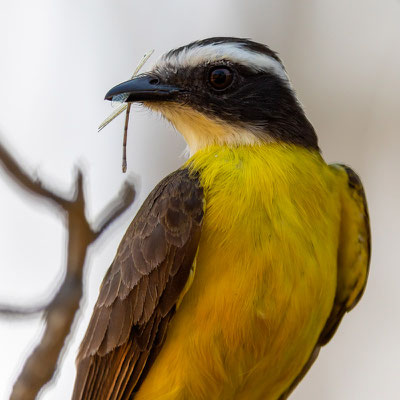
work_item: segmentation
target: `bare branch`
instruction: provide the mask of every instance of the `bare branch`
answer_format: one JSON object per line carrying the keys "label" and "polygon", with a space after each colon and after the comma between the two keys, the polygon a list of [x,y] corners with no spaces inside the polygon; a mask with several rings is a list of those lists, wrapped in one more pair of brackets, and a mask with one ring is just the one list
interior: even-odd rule
{"label": "bare branch", "polygon": [[65,277],[58,291],[51,302],[45,307],[33,308],[20,308],[1,307],[0,312],[7,315],[16,314],[23,315],[44,312],[45,330],[40,342],[33,351],[26,361],[19,376],[14,385],[10,400],[34,400],[44,385],[52,379],[63,348],[79,306],[82,295],[82,275],[88,248],[105,230],[108,226],[128,208],[134,200],[135,192],[132,184],[125,183],[120,195],[107,206],[102,214],[100,227],[94,232],[85,216],[85,201],[82,172],[78,171],[75,183],[75,192],[72,200],[68,200],[45,188],[39,180],[34,181],[19,165],[16,161],[0,143],[0,162],[12,180],[18,183],[23,189],[44,199],[49,200],[64,211],[68,233],[67,263]]}
{"label": "bare branch", "polygon": [[98,228],[95,233],[96,238],[100,236],[109,226],[112,222],[122,214],[130,205],[133,201],[135,196],[135,191],[133,185],[125,182],[119,193],[117,197],[114,201],[110,202],[108,206],[103,210],[101,214],[102,218],[101,222],[95,224]]}
{"label": "bare branch", "polygon": [[4,305],[0,305],[0,315],[7,317],[21,317],[36,316],[36,315],[41,313],[47,309],[49,305],[50,304],[46,304],[44,305],[35,306],[27,307],[20,306]]}
{"label": "bare branch", "polygon": [[55,205],[60,206],[64,208],[69,201],[51,191],[47,189],[43,185],[40,180],[33,180],[21,167],[11,155],[0,142],[0,163],[5,171],[15,183],[17,183],[20,187],[34,195],[42,197],[52,201]]}

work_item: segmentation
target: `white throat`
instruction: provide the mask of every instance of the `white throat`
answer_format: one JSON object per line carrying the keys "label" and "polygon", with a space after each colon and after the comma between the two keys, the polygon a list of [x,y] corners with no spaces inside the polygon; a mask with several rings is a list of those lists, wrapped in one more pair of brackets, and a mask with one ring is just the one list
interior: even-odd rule
{"label": "white throat", "polygon": [[242,145],[255,145],[267,141],[273,142],[275,140],[264,133],[262,141],[252,130],[235,126],[213,118],[210,118],[199,112],[187,106],[157,103],[151,103],[149,102],[144,104],[149,108],[161,113],[181,134],[184,138],[188,146],[190,155],[194,154],[199,150],[214,145],[226,145],[234,147]]}

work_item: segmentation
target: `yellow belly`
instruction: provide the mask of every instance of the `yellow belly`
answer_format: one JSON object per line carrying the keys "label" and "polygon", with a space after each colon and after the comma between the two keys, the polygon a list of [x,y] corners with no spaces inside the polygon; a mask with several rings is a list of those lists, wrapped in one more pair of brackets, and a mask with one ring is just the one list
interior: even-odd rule
{"label": "yellow belly", "polygon": [[198,172],[205,191],[206,209],[201,239],[196,260],[194,278],[169,327],[166,341],[135,398],[140,400],[195,399],[250,399],[275,400],[286,389],[299,373],[313,349],[332,307],[336,286],[336,264],[340,215],[339,184],[331,170],[317,153],[287,145],[269,144],[264,146],[246,146],[234,148],[219,146],[200,151],[189,160],[192,170]]}

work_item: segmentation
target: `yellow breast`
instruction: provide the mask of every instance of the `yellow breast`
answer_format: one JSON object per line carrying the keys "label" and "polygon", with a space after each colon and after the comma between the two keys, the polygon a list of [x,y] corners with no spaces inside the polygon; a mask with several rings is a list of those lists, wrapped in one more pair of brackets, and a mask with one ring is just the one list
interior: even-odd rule
{"label": "yellow breast", "polygon": [[222,146],[209,147],[196,153],[188,162],[193,172],[198,174],[205,193],[205,215],[192,284],[185,295],[169,328],[166,341],[138,394],[137,399],[276,399],[289,385],[298,374],[310,355],[332,307],[336,286],[336,266],[340,213],[339,189],[334,175],[318,153],[290,145],[267,144],[262,146],[244,146],[233,148]]}

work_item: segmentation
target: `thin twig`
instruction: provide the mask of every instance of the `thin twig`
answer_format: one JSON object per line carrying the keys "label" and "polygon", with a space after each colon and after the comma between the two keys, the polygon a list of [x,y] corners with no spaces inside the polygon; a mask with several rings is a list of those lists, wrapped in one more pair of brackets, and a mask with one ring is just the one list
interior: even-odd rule
{"label": "thin twig", "polygon": [[[98,129],[98,133],[125,110],[129,107],[127,103],[121,105],[110,115],[101,123]],[[140,70],[154,52],[154,49],[150,51],[144,54],[144,55],[135,69],[131,77],[132,80],[137,74],[138,74]]]}
{"label": "thin twig", "polygon": [[31,194],[39,196],[51,201],[55,205],[60,207],[65,208],[69,200],[63,198],[63,197],[56,194],[52,191],[48,189],[46,189],[39,179],[33,180],[19,165],[16,161],[0,142],[0,163],[4,169],[14,182],[27,191]]}
{"label": "thin twig", "polygon": [[98,132],[99,132],[104,128],[113,120],[118,116],[124,111],[127,109],[128,105],[129,104],[122,104],[110,115],[102,122],[98,128]]}
{"label": "thin twig", "polygon": [[26,307],[21,306],[5,305],[0,305],[0,315],[7,317],[17,318],[19,317],[23,317],[34,316],[41,313],[46,310],[49,306],[49,303],[47,303],[43,305],[33,306],[24,306]]}
{"label": "thin twig", "polygon": [[42,387],[52,379],[67,337],[70,332],[82,295],[82,276],[88,247],[105,231],[107,227],[131,205],[135,196],[133,185],[126,183],[117,198],[108,205],[103,213],[99,218],[101,222],[98,229],[94,230],[86,219],[85,210],[85,201],[82,172],[78,171],[75,182],[75,190],[72,199],[67,199],[45,188],[39,180],[33,180],[18,164],[0,142],[0,163],[11,179],[28,192],[46,200],[50,200],[52,204],[63,211],[68,236],[67,263],[65,277],[58,291],[50,303],[45,307],[39,309],[0,307],[4,314],[8,315],[37,312],[44,312],[45,328],[43,335],[39,343],[26,360],[21,372],[13,387],[10,400],[31,400],[35,399]]}
{"label": "thin twig", "polygon": [[127,143],[127,134],[129,122],[129,118],[131,106],[131,104],[129,103],[126,111],[126,115],[124,128],[123,143],[123,148],[122,167],[122,172],[125,173],[126,173],[127,167],[127,159],[126,155]]}

